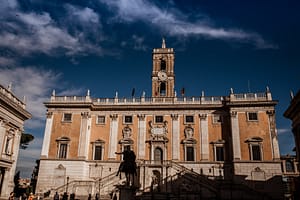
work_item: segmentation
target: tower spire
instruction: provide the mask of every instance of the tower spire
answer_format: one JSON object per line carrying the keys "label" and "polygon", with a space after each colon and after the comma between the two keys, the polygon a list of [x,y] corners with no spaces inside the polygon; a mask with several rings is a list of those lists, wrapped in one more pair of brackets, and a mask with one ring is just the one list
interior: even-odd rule
{"label": "tower spire", "polygon": [[166,45],[165,40],[166,39],[162,38],[162,48],[166,48]]}

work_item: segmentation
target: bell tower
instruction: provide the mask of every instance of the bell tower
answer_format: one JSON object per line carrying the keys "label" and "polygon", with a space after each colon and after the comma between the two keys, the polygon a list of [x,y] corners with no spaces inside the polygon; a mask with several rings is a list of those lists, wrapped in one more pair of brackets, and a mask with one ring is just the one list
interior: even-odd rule
{"label": "bell tower", "polygon": [[162,40],[162,44],[161,48],[155,48],[153,49],[152,58],[153,62],[152,79],[152,97],[175,97],[174,88],[175,77],[174,70],[174,65],[175,53],[173,49],[174,48],[168,48],[167,49],[166,44],[164,37]]}

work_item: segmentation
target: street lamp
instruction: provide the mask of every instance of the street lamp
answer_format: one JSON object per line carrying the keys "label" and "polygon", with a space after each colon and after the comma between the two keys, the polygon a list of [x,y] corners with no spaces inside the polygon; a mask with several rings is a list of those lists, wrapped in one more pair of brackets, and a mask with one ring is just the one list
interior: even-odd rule
{"label": "street lamp", "polygon": [[69,176],[67,176],[67,182],[66,189],[66,193],[68,193],[68,188],[69,180]]}

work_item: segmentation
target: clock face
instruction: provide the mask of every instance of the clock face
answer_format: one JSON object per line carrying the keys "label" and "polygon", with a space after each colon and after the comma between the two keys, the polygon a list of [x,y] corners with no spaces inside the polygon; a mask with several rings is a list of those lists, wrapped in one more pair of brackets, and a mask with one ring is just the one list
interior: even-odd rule
{"label": "clock face", "polygon": [[159,70],[158,75],[159,80],[164,81],[167,79],[167,74],[164,72],[160,71]]}

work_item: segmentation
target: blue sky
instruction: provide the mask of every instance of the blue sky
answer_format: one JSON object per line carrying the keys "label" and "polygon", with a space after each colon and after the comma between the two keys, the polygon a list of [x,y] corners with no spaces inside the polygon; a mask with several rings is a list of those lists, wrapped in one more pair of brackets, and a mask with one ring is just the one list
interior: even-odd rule
{"label": "blue sky", "polygon": [[54,88],[57,95],[85,95],[89,88],[93,97],[113,97],[118,90],[119,97],[130,97],[132,88],[135,88],[135,95],[140,96],[144,90],[149,97],[151,92],[152,48],[160,48],[162,36],[166,38],[167,47],[174,47],[176,54],[175,62],[176,86],[177,94],[183,86],[187,96],[199,96],[203,90],[206,96],[228,96],[231,87],[235,93],[264,92],[267,86],[271,89],[273,99],[280,101],[276,107],[276,117],[281,154],[293,153],[294,142],[290,128],[292,123],[283,117],[283,113],[289,106],[291,89],[295,94],[300,87],[299,23],[299,1],[295,0],[286,1],[276,0],[247,0],[243,1],[225,0],[156,0],[152,1],[140,0],[87,0],[83,1],[59,0],[46,1],[40,0],[0,0],[0,83],[6,87],[12,81],[14,93],[21,98],[25,95],[28,109],[34,117],[27,121],[25,127],[26,132],[32,133],[36,138],[27,150],[20,150],[18,168],[24,178],[31,175],[35,159],[39,158],[44,130],[46,110],[42,103],[48,100]]}

